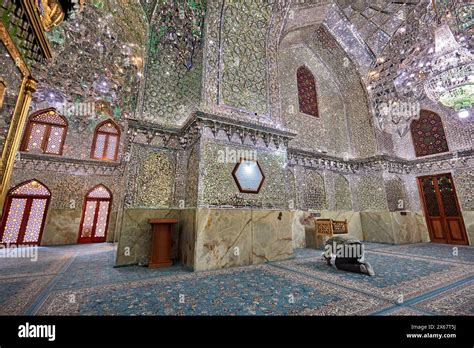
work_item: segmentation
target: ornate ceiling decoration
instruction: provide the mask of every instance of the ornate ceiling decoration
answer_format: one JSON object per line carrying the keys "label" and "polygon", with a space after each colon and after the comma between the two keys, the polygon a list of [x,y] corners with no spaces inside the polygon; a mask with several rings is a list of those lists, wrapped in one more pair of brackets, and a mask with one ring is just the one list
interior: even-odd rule
{"label": "ornate ceiling decoration", "polygon": [[[35,94],[33,108],[54,107],[61,110],[65,103],[85,103],[108,102],[116,108],[114,115],[117,118],[130,115],[134,113],[142,73],[147,33],[147,25],[144,11],[138,1],[116,0],[112,1],[89,1],[82,11],[80,6],[71,19],[52,29],[48,34],[48,39],[52,44],[55,57],[42,66],[35,73],[40,82],[38,92]],[[94,118],[98,115],[88,115]]]}
{"label": "ornate ceiling decoration", "polygon": [[454,109],[471,108],[473,96],[472,91],[472,80],[473,22],[466,9],[467,4],[460,2],[448,2],[436,3],[437,13],[430,2],[424,0],[413,11],[401,27],[399,27],[386,47],[378,56],[368,75],[368,89],[373,105],[374,112],[378,126],[384,131],[391,133],[395,132],[402,136],[407,134],[410,121],[419,116],[420,103],[428,98],[437,103]]}
{"label": "ornate ceiling decoration", "polygon": [[157,44],[161,47],[167,47],[171,48],[180,63],[184,65],[189,71],[193,66],[193,60],[197,49],[201,44],[203,33],[205,13],[206,13],[206,0],[189,0],[183,1],[159,0],[159,6],[160,26],[158,31],[154,37],[156,41],[152,42],[152,46]]}
{"label": "ornate ceiling decoration", "polygon": [[361,38],[363,39],[371,53],[376,57],[390,40],[391,37],[396,30],[405,20],[407,15],[413,6],[417,4],[420,0],[407,0],[403,1],[385,0],[338,0],[337,2],[350,22],[357,30]]}

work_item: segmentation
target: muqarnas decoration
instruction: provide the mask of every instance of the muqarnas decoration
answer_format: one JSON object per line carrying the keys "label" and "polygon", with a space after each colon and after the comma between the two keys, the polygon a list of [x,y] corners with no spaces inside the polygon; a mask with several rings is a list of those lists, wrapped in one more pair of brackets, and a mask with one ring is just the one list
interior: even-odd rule
{"label": "muqarnas decoration", "polygon": [[237,185],[241,193],[249,193],[258,194],[263,186],[265,180],[265,176],[262,170],[258,161],[253,160],[241,159],[239,163],[237,163],[234,169],[232,174]]}

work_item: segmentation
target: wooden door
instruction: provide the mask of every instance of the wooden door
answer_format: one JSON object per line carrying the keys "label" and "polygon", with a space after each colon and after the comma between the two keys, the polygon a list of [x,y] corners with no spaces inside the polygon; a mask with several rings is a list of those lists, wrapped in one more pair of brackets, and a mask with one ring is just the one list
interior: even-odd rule
{"label": "wooden door", "polygon": [[105,242],[107,233],[109,217],[111,208],[112,196],[109,190],[104,185],[99,185],[95,187],[86,195],[84,203],[80,229],[78,243],[96,243]]}
{"label": "wooden door", "polygon": [[449,174],[444,174],[418,177],[418,185],[421,199],[423,203],[424,212],[428,228],[431,241],[437,243],[467,245],[468,243],[465,227],[452,176]]}
{"label": "wooden door", "polygon": [[51,194],[47,187],[36,180],[32,180],[21,184],[12,189],[8,194],[0,227],[0,244],[38,245],[40,244]]}

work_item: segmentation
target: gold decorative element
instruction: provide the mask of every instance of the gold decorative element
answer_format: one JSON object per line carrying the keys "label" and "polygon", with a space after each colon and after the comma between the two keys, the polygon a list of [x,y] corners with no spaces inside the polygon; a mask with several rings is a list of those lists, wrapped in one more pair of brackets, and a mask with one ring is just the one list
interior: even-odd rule
{"label": "gold decorative element", "polygon": [[15,45],[3,23],[0,22],[0,41],[2,41],[13,60],[23,76],[24,77],[30,75],[30,71],[26,63]]}
{"label": "gold decorative element", "polygon": [[34,79],[33,78],[29,78],[26,82],[25,86],[25,90],[30,93],[34,93],[36,91],[38,82]]}
{"label": "gold decorative element", "polygon": [[7,136],[5,140],[0,162],[0,212],[2,211],[9,185],[12,173],[16,155],[20,145],[22,132],[27,118],[27,115],[33,93],[36,91],[37,82],[31,77],[30,70],[12,39],[3,23],[0,22],[0,40],[5,46],[9,54],[14,61],[19,70],[22,75],[22,82],[11,121]]}
{"label": "gold decorative element", "polygon": [[54,27],[59,25],[65,19],[65,14],[58,0],[36,0],[36,5],[39,11],[41,20],[44,30],[48,32]]}
{"label": "gold decorative element", "polygon": [[0,76],[0,110],[1,110],[3,103],[6,92],[6,85],[3,79]]}
{"label": "gold decorative element", "polygon": [[49,42],[46,37],[44,24],[37,5],[37,0],[25,0],[20,2],[24,9],[30,23],[33,29],[34,34],[45,57],[49,59],[52,58],[52,51]]}
{"label": "gold decorative element", "polygon": [[30,77],[24,77],[22,83],[17,101],[10,126],[5,142],[0,165],[1,170],[0,205],[0,212],[3,207],[8,190],[9,185],[17,152],[21,142],[22,133],[27,117],[32,95],[36,91],[37,81]]}

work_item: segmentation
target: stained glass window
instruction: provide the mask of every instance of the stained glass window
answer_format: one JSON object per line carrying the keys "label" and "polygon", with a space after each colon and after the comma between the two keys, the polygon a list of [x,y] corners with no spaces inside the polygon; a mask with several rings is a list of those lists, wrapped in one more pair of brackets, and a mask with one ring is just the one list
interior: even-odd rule
{"label": "stained glass window", "polygon": [[96,187],[87,195],[87,198],[100,198],[109,199],[111,198],[111,194],[110,193],[106,187],[102,185],[100,185]]}
{"label": "stained glass window", "polygon": [[35,113],[30,117],[23,141],[21,150],[29,152],[39,152],[49,154],[61,155],[63,150],[63,146],[67,130],[67,122],[64,117],[60,115],[53,109],[47,109]]}
{"label": "stained glass window", "polygon": [[107,201],[101,201],[99,205],[96,230],[95,236],[98,237],[105,237],[106,227],[108,219],[109,208],[109,204],[111,204]]}
{"label": "stained glass window", "polygon": [[33,199],[28,220],[27,221],[27,225],[24,237],[24,242],[29,243],[33,243],[38,242],[41,231],[45,209],[46,209],[47,199]]}
{"label": "stained glass window", "polygon": [[48,189],[43,185],[39,182],[35,180],[31,180],[23,184],[12,191],[11,195],[14,196],[44,196],[49,197],[50,193]]}
{"label": "stained glass window", "polygon": [[312,116],[319,117],[317,97],[316,84],[314,76],[308,68],[302,66],[297,69],[297,82],[299,102],[299,109],[301,113],[307,114]]}
{"label": "stained glass window", "polygon": [[43,185],[35,180],[31,180],[11,190],[8,195],[5,207],[7,212],[5,217],[3,226],[0,230],[0,243],[27,244],[39,244],[42,232],[43,224],[50,195],[49,190]]}
{"label": "stained glass window", "polygon": [[111,204],[112,196],[109,190],[103,185],[98,185],[89,192],[86,197],[86,203],[84,207],[79,242],[83,243],[90,242],[101,242],[105,241],[106,237],[110,206]]}
{"label": "stained glass window", "polygon": [[17,242],[20,229],[22,223],[26,205],[27,199],[21,199],[13,198],[9,208],[5,226],[1,242],[4,243],[15,243]]}
{"label": "stained glass window", "polygon": [[94,219],[96,211],[97,202],[95,201],[87,201],[85,209],[84,219],[83,224],[81,237],[90,237],[92,236],[92,232],[94,225]]}
{"label": "stained glass window", "polygon": [[107,160],[116,160],[117,158],[119,141],[120,137],[120,130],[118,126],[111,120],[107,120],[98,125],[95,132],[94,136],[93,145],[91,153],[91,157],[94,159]]}
{"label": "stained glass window", "polygon": [[447,152],[449,151],[447,142],[441,118],[438,114],[428,110],[421,110],[419,120],[414,120],[411,124],[411,132],[416,156],[419,157],[435,154]]}

